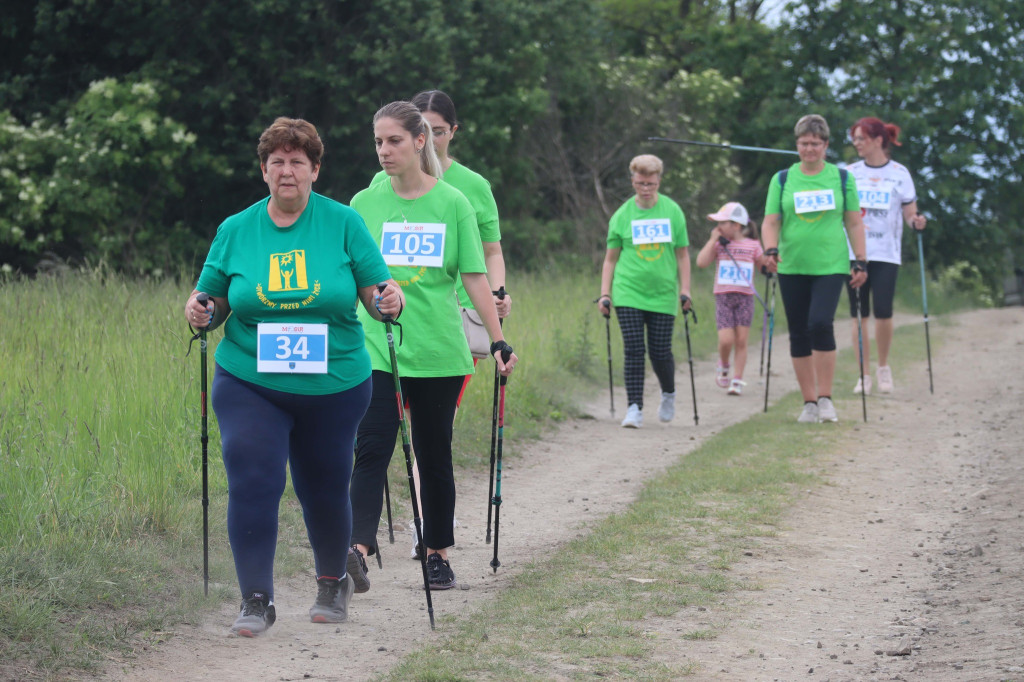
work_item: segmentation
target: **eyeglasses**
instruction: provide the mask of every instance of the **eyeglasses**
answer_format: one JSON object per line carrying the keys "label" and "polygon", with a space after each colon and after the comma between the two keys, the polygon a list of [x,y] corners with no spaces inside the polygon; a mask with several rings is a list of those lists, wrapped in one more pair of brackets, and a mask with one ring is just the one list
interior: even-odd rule
{"label": "eyeglasses", "polygon": [[644,189],[649,189],[657,187],[659,183],[655,182],[632,182],[633,186]]}
{"label": "eyeglasses", "polygon": [[432,128],[432,133],[434,137],[443,137],[451,133],[451,129],[439,128]]}

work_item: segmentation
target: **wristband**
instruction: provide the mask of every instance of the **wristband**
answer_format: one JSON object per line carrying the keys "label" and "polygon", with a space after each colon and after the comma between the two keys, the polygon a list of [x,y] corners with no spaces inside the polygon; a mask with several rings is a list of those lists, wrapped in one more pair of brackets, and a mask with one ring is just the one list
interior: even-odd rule
{"label": "wristband", "polygon": [[858,259],[856,259],[851,261],[851,269],[855,272],[866,272],[867,268],[867,261]]}
{"label": "wristband", "polygon": [[778,257],[779,253],[778,249],[773,247],[765,250],[764,253],[765,256],[769,256]]}
{"label": "wristband", "polygon": [[492,356],[497,352],[501,352],[503,361],[506,361],[511,356],[513,349],[507,342],[502,340],[492,342],[490,349],[490,353]]}

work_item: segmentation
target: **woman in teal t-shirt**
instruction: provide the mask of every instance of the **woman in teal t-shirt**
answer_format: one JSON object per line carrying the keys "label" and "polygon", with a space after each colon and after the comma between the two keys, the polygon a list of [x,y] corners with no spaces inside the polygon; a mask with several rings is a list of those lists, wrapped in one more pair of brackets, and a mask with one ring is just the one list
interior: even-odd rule
{"label": "woman in teal t-shirt", "polygon": [[[275,622],[273,566],[277,540],[278,509],[289,467],[294,489],[300,502],[315,560],[318,596],[309,612],[312,622],[333,623],[345,621],[354,583],[349,575],[351,515],[348,495],[355,430],[369,403],[371,362],[364,345],[363,328],[354,311],[359,300],[367,319],[400,314],[403,297],[359,215],[348,207],[311,192],[320,168],[324,148],[314,126],[301,119],[278,118],[260,137],[257,153],[270,196],[228,219],[219,227],[198,282],[185,307],[186,320],[194,327],[212,329],[225,322],[225,335],[217,349],[211,401],[219,423],[228,488],[227,528],[243,602],[231,631],[249,637],[262,633]],[[196,302],[200,290],[212,297],[209,309]],[[387,289],[378,297],[376,284],[388,281]]]}
{"label": "woman in teal t-shirt", "polygon": [[658,192],[664,163],[654,155],[640,155],[631,160],[629,167],[635,194],[618,209],[609,222],[606,254],[602,270],[601,294],[597,301],[600,312],[609,316],[613,302],[623,337],[624,351],[624,371],[628,408],[621,426],[631,428],[642,427],[645,360],[644,327],[647,327],[647,351],[662,391],[658,418],[666,423],[673,418],[675,393],[674,377],[675,367],[671,344],[675,316],[679,301],[689,310],[690,266],[685,218],[677,203]]}
{"label": "woman in teal t-shirt", "polygon": [[[455,487],[451,451],[452,423],[464,376],[472,371],[472,360],[463,330],[455,293],[456,282],[460,280],[477,308],[493,342],[491,349],[500,372],[508,377],[518,359],[513,353],[507,363],[500,358],[505,344],[485,273],[486,269],[474,210],[467,199],[453,186],[438,181],[441,171],[431,139],[431,127],[412,103],[401,101],[384,106],[374,116],[374,136],[378,157],[389,181],[372,184],[353,198],[352,206],[360,213],[406,297],[401,343],[396,350],[403,395],[409,406],[413,445],[420,477],[424,534],[430,589],[448,589],[456,585],[447,550],[454,544]],[[373,369],[371,405],[358,429],[355,465],[351,487],[354,549],[366,556],[376,551],[376,536],[380,518],[385,477],[400,426],[384,329],[368,329],[367,344]]]}
{"label": "woman in teal t-shirt", "polygon": [[[800,162],[773,176],[769,188],[762,230],[765,268],[777,272],[789,329],[791,358],[805,404],[798,421],[812,423],[839,420],[831,398],[836,356],[833,322],[840,295],[849,273],[851,287],[859,287],[867,280],[864,231],[855,179],[824,160],[830,132],[825,118],[809,114],[798,121],[794,130]],[[856,258],[851,263],[847,246],[847,236]]]}

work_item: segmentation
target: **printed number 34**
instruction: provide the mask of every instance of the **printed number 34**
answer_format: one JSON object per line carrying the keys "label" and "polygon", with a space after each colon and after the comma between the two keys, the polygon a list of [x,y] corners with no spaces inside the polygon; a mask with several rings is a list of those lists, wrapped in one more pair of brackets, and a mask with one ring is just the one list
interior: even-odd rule
{"label": "printed number 34", "polygon": [[300,336],[295,339],[294,345],[292,345],[292,337],[283,335],[276,338],[278,351],[274,357],[279,360],[285,360],[289,359],[293,356],[299,356],[304,360],[308,359],[309,354],[307,336]]}

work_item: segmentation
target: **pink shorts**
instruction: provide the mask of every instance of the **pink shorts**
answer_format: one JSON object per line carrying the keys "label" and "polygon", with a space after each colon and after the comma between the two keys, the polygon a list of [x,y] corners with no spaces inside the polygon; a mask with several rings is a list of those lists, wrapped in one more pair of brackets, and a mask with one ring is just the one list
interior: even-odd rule
{"label": "pink shorts", "polygon": [[715,294],[716,306],[716,322],[718,330],[737,327],[751,327],[755,307],[753,295],[749,294],[730,292],[726,293]]}

